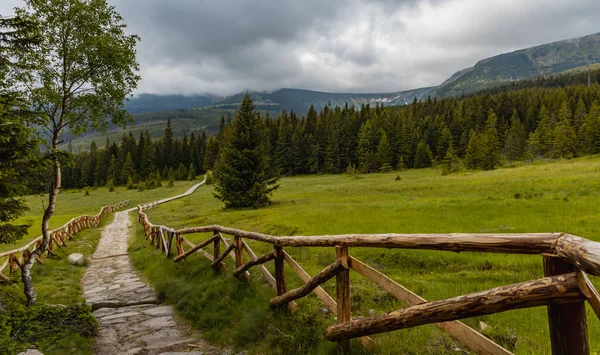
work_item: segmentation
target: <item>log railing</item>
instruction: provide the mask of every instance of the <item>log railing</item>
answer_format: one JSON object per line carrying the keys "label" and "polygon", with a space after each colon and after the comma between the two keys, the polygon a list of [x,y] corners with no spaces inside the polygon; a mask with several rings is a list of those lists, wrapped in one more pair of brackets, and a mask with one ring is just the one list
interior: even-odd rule
{"label": "log railing", "polygon": [[[74,235],[87,228],[97,227],[101,222],[103,218],[106,214],[115,212],[130,204],[130,200],[126,200],[113,205],[104,206],[96,216],[80,216],[72,219],[61,227],[50,231],[51,239],[46,250],[46,255],[54,254],[53,249],[53,245],[60,247],[67,247],[66,241],[73,239]],[[11,278],[2,272],[8,267],[11,274],[24,263],[28,259],[30,254],[33,250],[41,245],[43,236],[39,236],[22,247],[16,249],[0,253],[0,260],[6,258],[0,266],[0,278],[6,282],[11,283]],[[43,263],[39,257],[36,261]]]}
{"label": "log railing", "polygon": [[[175,240],[177,247],[173,260],[177,263],[196,253],[210,259],[214,270],[223,270],[222,262],[229,254],[235,262],[234,276],[243,279],[248,278],[250,268],[258,265],[277,295],[268,302],[272,308],[286,306],[292,310],[298,309],[294,301],[313,292],[337,317],[337,324],[328,328],[325,334],[327,339],[338,342],[339,353],[349,353],[351,338],[358,338],[367,349],[374,347],[370,335],[433,323],[478,354],[512,354],[480,333],[458,320],[471,317],[530,307],[547,306],[553,354],[589,354],[586,317],[584,302],[588,301],[596,315],[600,320],[600,297],[585,273],[600,276],[600,243],[563,233],[501,234],[361,234],[314,236],[274,236],[215,225],[175,230],[167,227],[151,224],[143,206],[138,206],[138,217],[147,238],[170,258],[171,241]],[[385,275],[351,256],[349,252],[350,247],[375,248],[392,248],[524,254],[538,254],[543,256],[545,277],[447,299],[429,302],[395,282]],[[408,306],[376,317],[351,319],[349,270],[355,271],[375,283]],[[336,257],[329,266],[311,278],[284,249],[289,247],[336,247]],[[285,279],[284,262],[301,277],[304,285],[288,291]],[[274,250],[258,257],[244,239],[271,244]],[[320,285],[332,277],[336,277],[336,299],[330,296]],[[195,233],[213,233],[210,238],[196,245],[183,236]],[[263,264],[274,261],[275,277]],[[206,252],[201,248],[213,244],[213,255]],[[229,245],[223,235],[233,236],[233,242]],[[251,258],[244,263],[243,256],[244,249]],[[226,248],[222,253],[221,244]]]}

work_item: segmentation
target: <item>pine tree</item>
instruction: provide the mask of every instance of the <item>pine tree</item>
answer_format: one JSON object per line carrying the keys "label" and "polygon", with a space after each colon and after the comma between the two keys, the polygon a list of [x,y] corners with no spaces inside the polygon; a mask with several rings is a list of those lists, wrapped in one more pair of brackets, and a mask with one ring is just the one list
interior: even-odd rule
{"label": "pine tree", "polygon": [[465,161],[466,165],[469,169],[477,169],[481,167],[483,163],[482,160],[483,160],[481,155],[483,151],[479,134],[473,131],[470,135],[470,137],[466,151],[465,157]]}
{"label": "pine tree", "polygon": [[113,184],[116,179],[116,159],[114,155],[111,155],[107,171],[107,184],[109,180],[112,180]]}
{"label": "pine tree", "polygon": [[485,129],[480,136],[480,146],[482,150],[480,154],[482,161],[481,169],[489,170],[493,170],[500,160],[500,146],[497,128],[497,117],[493,110],[490,109],[485,125]]}
{"label": "pine tree", "polygon": [[522,156],[525,149],[526,140],[526,133],[525,129],[520,120],[516,111],[514,111],[511,120],[511,125],[506,137],[505,146],[506,155],[512,165],[513,161],[518,159]]}
{"label": "pine tree", "polygon": [[380,139],[377,151],[377,158],[379,166],[379,170],[382,172],[388,172],[392,170],[392,151],[391,146],[388,140],[387,134],[380,128]]}
{"label": "pine tree", "polygon": [[554,132],[554,126],[551,115],[546,106],[542,106],[539,116],[540,120],[537,127],[535,131],[539,142],[540,152],[542,156],[548,157],[552,154],[552,147]]}
{"label": "pine tree", "polygon": [[571,121],[572,114],[567,102],[564,100],[559,111],[557,124],[554,130],[553,143],[553,156],[556,157],[570,159],[576,154],[576,133]]}
{"label": "pine tree", "polygon": [[447,151],[452,144],[453,146],[452,135],[449,128],[444,124],[441,135],[440,136],[437,142],[437,160],[440,161],[444,159],[446,155]]}
{"label": "pine tree", "polygon": [[128,183],[129,178],[134,178],[132,177],[136,174],[134,165],[131,153],[128,152],[121,173],[121,179],[124,183]]}
{"label": "pine tree", "polygon": [[594,154],[600,153],[600,104],[596,99],[592,104],[589,111],[585,116],[584,121],[579,131],[579,135],[581,139],[583,146],[583,151]]}
{"label": "pine tree", "polygon": [[377,136],[374,134],[372,125],[370,120],[365,121],[361,127],[358,138],[358,150],[359,170],[364,173],[368,173],[374,171],[376,168],[376,148],[377,144],[376,140]]}
{"label": "pine tree", "polygon": [[422,140],[418,144],[416,149],[414,167],[417,168],[422,168],[431,167],[433,155],[428,145]]}
{"label": "pine tree", "polygon": [[175,176],[176,180],[187,180],[188,176],[188,172],[186,167],[182,164],[184,163],[180,163],[176,171],[175,172]]}
{"label": "pine tree", "polygon": [[226,131],[214,170],[215,186],[215,197],[224,202],[226,207],[259,207],[270,203],[270,194],[277,189],[278,171],[267,154],[267,134],[266,127],[260,116],[256,111],[249,94],[245,94],[244,98],[230,126]]}
{"label": "pine tree", "polygon": [[173,157],[174,149],[173,134],[171,126],[171,121],[172,120],[168,119],[167,126],[165,130],[164,135],[162,142],[163,143],[162,158],[162,163],[167,166],[175,168],[176,166],[174,162]]}
{"label": "pine tree", "polygon": [[446,175],[459,172],[461,169],[461,163],[452,144],[450,144],[443,159],[441,160],[442,170],[442,175]]}
{"label": "pine tree", "polygon": [[195,179],[196,177],[196,171],[195,167],[193,163],[190,163],[188,170],[188,175],[187,180],[191,181]]}

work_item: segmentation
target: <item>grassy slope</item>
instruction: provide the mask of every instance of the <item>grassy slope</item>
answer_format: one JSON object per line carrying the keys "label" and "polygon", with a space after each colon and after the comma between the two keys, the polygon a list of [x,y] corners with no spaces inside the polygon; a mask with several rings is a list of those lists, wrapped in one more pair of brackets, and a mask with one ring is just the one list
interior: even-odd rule
{"label": "grassy slope", "polygon": [[[72,218],[82,215],[96,215],[100,210],[102,206],[114,204],[120,201],[130,199],[132,208],[139,203],[145,203],[164,198],[178,195],[184,192],[197,182],[182,181],[178,181],[173,188],[166,188],[166,187],[140,192],[136,190],[126,190],[125,187],[117,187],[114,192],[108,192],[107,188],[92,189],[89,196],[85,196],[82,190],[63,190],[58,197],[56,211],[50,222],[51,228],[57,228],[62,226]],[[47,195],[32,195],[25,198],[27,204],[30,209],[17,221],[20,223],[27,223],[31,225],[29,229],[27,237],[19,241],[15,245],[9,244],[0,244],[0,251],[6,251],[17,248],[24,245],[29,241],[41,235],[41,221],[43,213],[43,207],[47,205]]]}
{"label": "grassy slope", "polygon": [[[405,171],[400,181],[394,181],[395,174],[372,174],[357,180],[344,175],[310,176],[281,179],[281,188],[274,196],[275,204],[264,209],[223,211],[218,201],[212,197],[210,187],[202,188],[189,198],[173,202],[150,212],[150,221],[175,227],[219,224],[278,235],[319,235],[323,234],[395,232],[409,233],[476,232],[567,232],[600,241],[600,219],[598,215],[600,188],[600,157],[588,157],[574,160],[442,177],[437,171],[429,169]],[[132,246],[134,263],[143,269],[162,295],[174,303],[183,314],[206,332],[209,339],[219,343],[231,342],[240,347],[247,347],[251,338],[257,351],[278,352],[277,341],[303,336],[307,328],[290,329],[291,325],[268,311],[267,299],[275,293],[262,285],[259,276],[248,286],[241,285],[229,276],[214,276],[209,270],[208,262],[197,257],[179,266],[156,256],[157,252],[147,247],[138,226],[136,239]],[[540,257],[533,256],[371,249],[353,248],[351,253],[426,298],[435,300],[544,276]],[[480,319],[493,326],[488,335],[518,354],[550,353],[546,311],[543,307],[509,312],[465,320],[468,324],[476,327]],[[425,326],[376,336],[379,353],[453,353],[456,344],[433,326]],[[371,308],[380,313],[402,306],[382,290],[353,273],[353,315],[366,315]],[[288,248],[291,253],[309,273],[314,274],[333,261],[333,249]],[[333,323],[332,317],[318,316],[316,300],[312,296],[300,301],[301,315],[321,334],[311,341],[324,353],[332,350],[322,339],[325,325]],[[600,323],[588,308],[589,334],[592,352],[600,352]],[[252,325],[268,323],[270,331],[262,333],[252,332]],[[267,251],[267,246],[251,243],[257,254]],[[324,286],[331,294],[335,294],[335,284],[331,281]],[[289,271],[291,287],[301,283]],[[191,239],[202,240],[207,236],[195,235]],[[251,333],[241,341],[237,337]]]}

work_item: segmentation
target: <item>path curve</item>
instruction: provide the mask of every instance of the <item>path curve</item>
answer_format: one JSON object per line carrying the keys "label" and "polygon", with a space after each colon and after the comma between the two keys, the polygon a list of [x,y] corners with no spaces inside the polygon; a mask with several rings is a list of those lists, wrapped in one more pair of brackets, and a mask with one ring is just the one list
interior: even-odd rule
{"label": "path curve", "polygon": [[[194,337],[189,337],[173,317],[174,311],[171,306],[160,305],[153,289],[142,281],[135,272],[130,262],[127,250],[128,246],[130,223],[128,212],[137,210],[135,208],[116,213],[113,221],[103,229],[101,238],[83,278],[84,295],[87,304],[91,305],[99,322],[99,330],[95,343],[95,353],[101,355],[126,354],[171,354],[179,352],[187,354],[213,354],[232,353],[228,350],[222,351]],[[161,203],[188,196],[206,181],[204,180],[181,195],[159,201]]]}

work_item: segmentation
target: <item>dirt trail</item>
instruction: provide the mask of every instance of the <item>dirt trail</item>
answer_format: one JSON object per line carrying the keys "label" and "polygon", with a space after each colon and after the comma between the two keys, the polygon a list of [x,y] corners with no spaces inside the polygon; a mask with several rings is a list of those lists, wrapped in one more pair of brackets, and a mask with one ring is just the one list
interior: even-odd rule
{"label": "dirt trail", "polygon": [[200,339],[188,335],[173,317],[174,311],[171,306],[160,305],[152,288],[139,279],[131,265],[127,251],[130,221],[127,211],[115,213],[113,222],[104,228],[100,241],[83,278],[84,293],[87,303],[92,306],[100,327],[95,343],[95,350],[97,354],[105,355],[122,354],[176,354],[180,352],[187,354],[231,354],[231,351],[218,349],[210,346]]}

